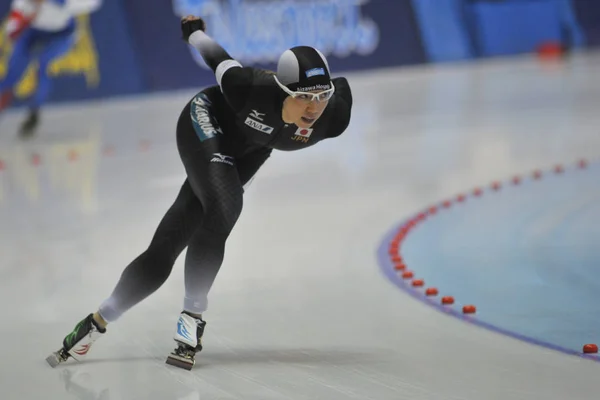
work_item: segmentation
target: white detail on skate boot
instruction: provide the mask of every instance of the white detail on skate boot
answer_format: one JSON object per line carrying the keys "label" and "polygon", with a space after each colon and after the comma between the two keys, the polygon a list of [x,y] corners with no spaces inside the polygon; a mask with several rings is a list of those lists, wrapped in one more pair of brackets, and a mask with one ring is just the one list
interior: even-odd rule
{"label": "white detail on skate boot", "polygon": [[198,343],[197,342],[197,332],[198,326],[196,320],[192,317],[186,314],[181,313],[177,325],[177,329],[174,338],[177,341],[188,345],[192,347],[196,347]]}
{"label": "white detail on skate boot", "polygon": [[82,361],[87,355],[92,345],[102,334],[98,331],[96,327],[94,326],[91,331],[73,346],[68,352],[71,357],[78,361]]}

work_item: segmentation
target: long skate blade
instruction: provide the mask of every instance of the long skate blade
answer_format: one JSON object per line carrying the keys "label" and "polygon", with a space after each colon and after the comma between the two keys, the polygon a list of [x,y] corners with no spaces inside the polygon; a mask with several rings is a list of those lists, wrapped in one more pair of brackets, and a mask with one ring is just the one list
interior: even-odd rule
{"label": "long skate blade", "polygon": [[54,368],[66,360],[64,357],[61,357],[60,350],[53,353],[46,358],[47,363],[53,368]]}
{"label": "long skate blade", "polygon": [[193,359],[183,357],[173,354],[171,354],[167,357],[166,364],[170,365],[187,370],[191,370],[195,364],[195,360]]}

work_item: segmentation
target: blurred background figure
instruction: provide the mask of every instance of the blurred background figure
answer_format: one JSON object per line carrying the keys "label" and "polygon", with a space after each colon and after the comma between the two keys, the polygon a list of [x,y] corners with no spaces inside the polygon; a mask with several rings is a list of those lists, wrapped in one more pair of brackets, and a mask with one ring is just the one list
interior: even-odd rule
{"label": "blurred background figure", "polygon": [[38,87],[29,102],[29,113],[20,128],[19,133],[23,138],[34,134],[39,122],[39,111],[49,98],[52,85],[52,80],[48,73],[48,67],[51,62],[67,53],[76,42],[76,16],[81,14],[95,12],[101,5],[102,0],[13,0],[5,29],[7,36],[12,43],[13,48],[8,65],[7,73],[0,83],[0,113],[11,104],[14,95],[13,91],[32,61],[38,60]]}

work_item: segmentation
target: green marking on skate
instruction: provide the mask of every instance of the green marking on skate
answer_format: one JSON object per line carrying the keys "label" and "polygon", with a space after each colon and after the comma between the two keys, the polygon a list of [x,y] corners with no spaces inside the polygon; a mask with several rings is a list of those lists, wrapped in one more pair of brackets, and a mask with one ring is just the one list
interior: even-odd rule
{"label": "green marking on skate", "polygon": [[80,329],[86,321],[84,319],[77,324],[72,332],[65,338],[65,342],[67,343],[68,347],[72,347],[74,344],[77,335]]}

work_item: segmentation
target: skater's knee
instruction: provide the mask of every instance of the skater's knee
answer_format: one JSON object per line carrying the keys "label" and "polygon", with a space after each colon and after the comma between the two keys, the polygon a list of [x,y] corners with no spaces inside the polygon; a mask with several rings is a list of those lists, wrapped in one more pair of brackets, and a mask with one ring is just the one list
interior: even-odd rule
{"label": "skater's knee", "polygon": [[229,234],[233,229],[242,212],[243,204],[243,198],[240,194],[239,196],[229,196],[225,198],[219,198],[209,203],[205,209],[203,223],[203,227],[208,230],[216,233]]}

